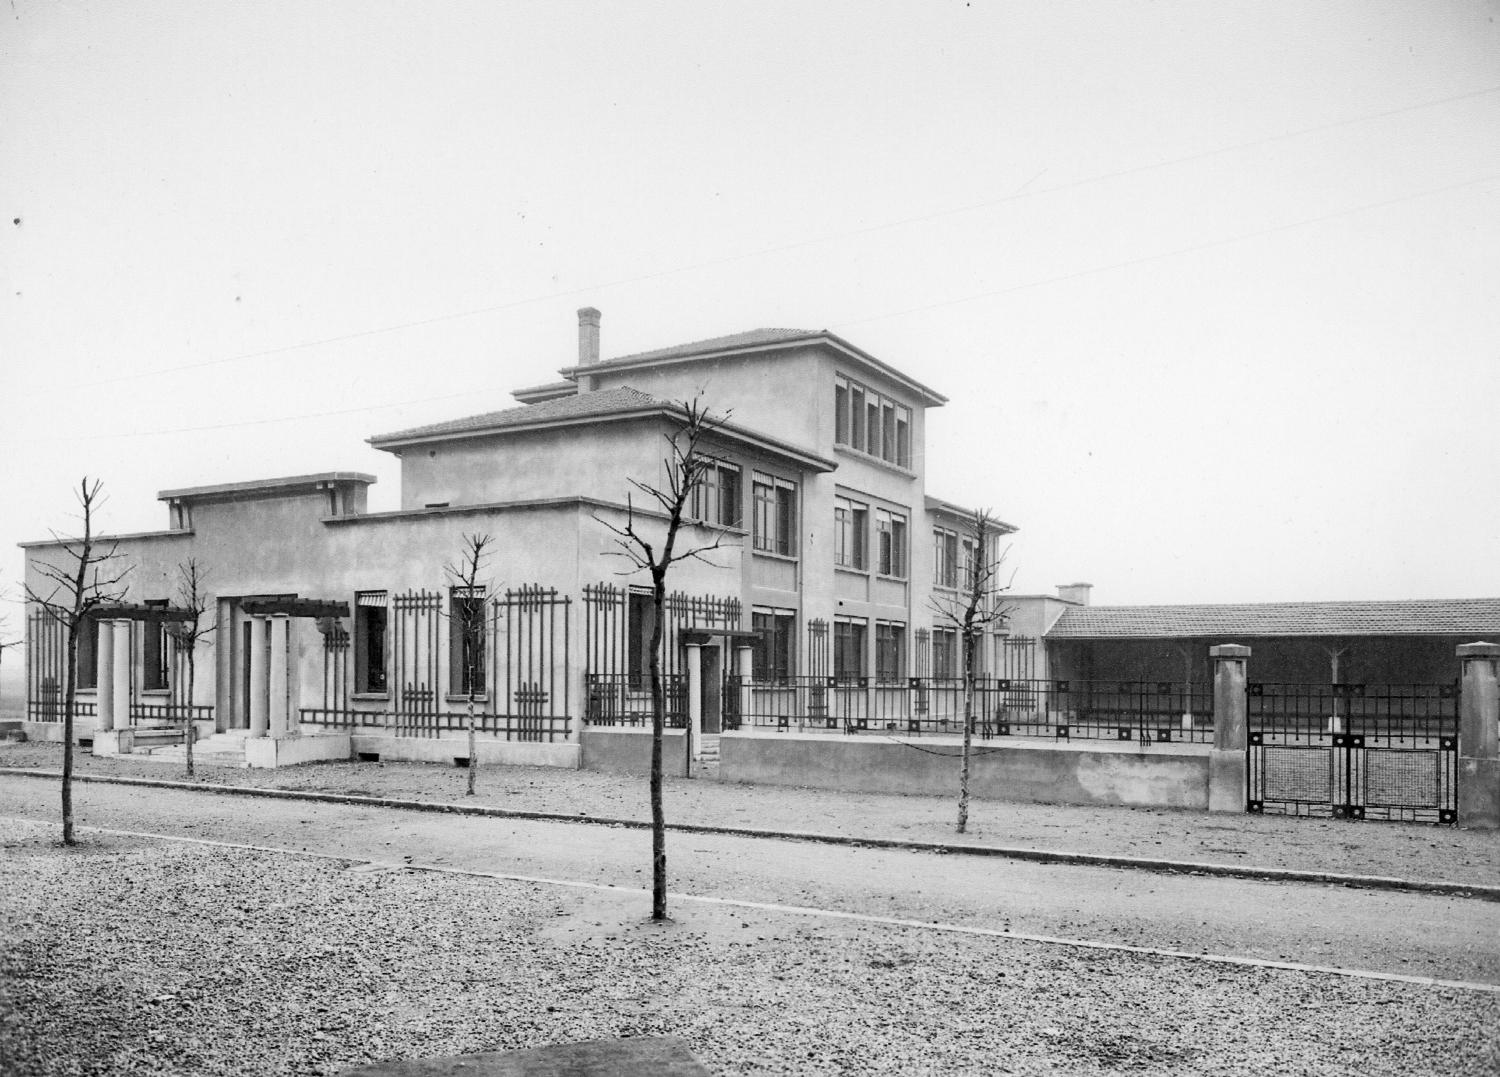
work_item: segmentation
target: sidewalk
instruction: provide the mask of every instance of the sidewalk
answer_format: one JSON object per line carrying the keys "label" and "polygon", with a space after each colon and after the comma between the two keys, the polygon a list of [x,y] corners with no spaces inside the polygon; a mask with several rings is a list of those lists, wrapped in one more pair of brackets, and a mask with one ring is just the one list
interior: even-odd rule
{"label": "sidewalk", "polygon": [[[1021,804],[982,800],[972,801],[968,834],[955,834],[956,798],[856,794],[727,783],[706,779],[667,779],[664,808],[668,823],[816,833],[858,840],[914,841],[1256,868],[1500,886],[1500,831],[1472,831],[1445,827],[1148,809]],[[276,770],[248,770],[200,766],[193,783],[206,786],[244,786],[487,806],[508,810],[639,821],[649,820],[646,779],[530,766],[481,768],[476,797],[465,797],[466,770],[416,763],[329,763]],[[76,753],[75,772],[85,776],[187,781],[180,766]],[[62,754],[59,745],[0,743],[0,767],[59,770]]]}

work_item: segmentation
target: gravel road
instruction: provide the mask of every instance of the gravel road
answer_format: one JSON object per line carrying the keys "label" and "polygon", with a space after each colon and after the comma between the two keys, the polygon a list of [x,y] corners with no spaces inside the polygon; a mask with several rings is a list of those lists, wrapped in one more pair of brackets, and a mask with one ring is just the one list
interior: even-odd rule
{"label": "gravel road", "polygon": [[113,837],[59,849],[54,825],[0,822],[0,896],[7,910],[0,946],[0,1070],[8,1074],[318,1074],[384,1058],[491,1050],[610,1036],[680,1035],[715,1074],[1265,1074],[1494,1074],[1500,1065],[1500,996],[1279,970],[1237,968],[1121,953],[1089,953],[1038,944],[680,903],[670,926],[649,925],[643,898],[368,866],[364,864]]}
{"label": "gravel road", "polygon": [[[974,801],[968,836],[955,835],[953,798],[867,795],[699,780],[666,781],[667,820],[872,837],[1026,847],[1088,853],[1500,885],[1500,832],[1425,826],[1206,813],[1157,809],[1101,808]],[[647,818],[646,783],[642,778],[535,767],[482,768],[477,798],[464,797],[464,770],[412,763],[338,763],[273,770],[199,768],[199,783],[248,785],[492,805],[511,809],[636,819]],[[81,773],[181,779],[181,768],[125,758],[103,759],[80,753],[76,758]],[[0,766],[58,768],[62,757],[60,745],[0,743]]]}

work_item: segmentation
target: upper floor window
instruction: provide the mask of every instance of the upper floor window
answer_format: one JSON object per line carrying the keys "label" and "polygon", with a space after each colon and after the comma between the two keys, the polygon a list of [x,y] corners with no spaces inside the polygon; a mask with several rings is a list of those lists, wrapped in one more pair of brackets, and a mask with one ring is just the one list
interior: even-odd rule
{"label": "upper floor window", "polygon": [[841,375],[835,379],[835,442],[905,468],[911,467],[911,431],[912,413],[909,407]]}
{"label": "upper floor window", "polygon": [[741,474],[739,467],[716,460],[706,462],[700,481],[693,489],[689,509],[691,517],[711,526],[742,527]]}
{"label": "upper floor window", "polygon": [[876,571],[882,575],[903,578],[907,575],[907,525],[905,516],[885,509],[876,509],[877,560]]}
{"label": "upper floor window", "polygon": [[840,496],[835,498],[834,559],[836,566],[864,571],[867,567],[868,505]]}
{"label": "upper floor window", "polygon": [[958,536],[954,532],[937,527],[934,531],[934,570],[933,581],[936,586],[952,589],[958,587]]}
{"label": "upper floor window", "polygon": [[756,472],[753,476],[753,549],[790,556],[796,556],[797,510],[797,489],[795,483]]}

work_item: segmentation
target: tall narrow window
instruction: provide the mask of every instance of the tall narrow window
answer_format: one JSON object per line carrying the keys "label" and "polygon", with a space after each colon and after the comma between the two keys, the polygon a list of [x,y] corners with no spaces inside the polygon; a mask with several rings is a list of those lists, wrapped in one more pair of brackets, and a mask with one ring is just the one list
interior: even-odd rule
{"label": "tall narrow window", "polygon": [[876,626],[876,678],[878,683],[893,683],[898,681],[904,676],[905,662],[905,626],[898,622],[879,621]]}
{"label": "tall narrow window", "polygon": [[[162,621],[143,621],[141,625],[142,639],[142,677],[141,688],[145,691],[161,691],[169,688],[168,666],[170,651],[166,637],[166,624]],[[146,600],[146,605],[151,608],[165,609],[168,605],[168,599]]]}
{"label": "tall narrow window", "polygon": [[788,481],[757,473],[753,476],[753,546],[757,550],[795,557],[797,546],[797,485]]}
{"label": "tall narrow window", "polygon": [[896,409],[896,453],[894,461],[898,466],[909,468],[911,464],[910,443],[911,409],[905,406],[901,406]]}
{"label": "tall narrow window", "polygon": [[863,389],[854,385],[850,385],[850,395],[851,443],[853,447],[863,451],[866,444],[866,418],[865,395]]}
{"label": "tall narrow window", "polygon": [[483,587],[453,587],[450,601],[450,684],[452,693],[465,696],[483,694],[485,690],[485,591]]}
{"label": "tall narrow window", "polygon": [[354,623],[355,693],[382,694],[387,693],[387,645],[386,636],[388,620],[387,592],[383,591],[356,592]]}
{"label": "tall narrow window", "polygon": [[932,634],[932,676],[937,679],[952,679],[959,675],[957,664],[956,628],[934,628]]}
{"label": "tall narrow window", "polygon": [[906,520],[903,515],[883,509],[876,509],[877,551],[877,571],[882,575],[903,578],[906,574]]}
{"label": "tall narrow window", "polygon": [[86,616],[79,625],[77,651],[76,685],[80,689],[92,689],[97,687],[98,660],[98,620],[92,616]]}
{"label": "tall narrow window", "polygon": [[867,543],[868,507],[845,497],[835,497],[835,528],[834,532],[835,564],[840,567],[862,570],[867,568],[866,547]]}
{"label": "tall narrow window", "polygon": [[857,681],[865,676],[866,621],[841,617],[834,622],[834,676],[840,683],[847,683]]}
{"label": "tall narrow window", "polygon": [[753,661],[756,680],[764,683],[785,684],[794,672],[795,615],[790,610],[756,610],[752,611],[752,627],[757,636]]}
{"label": "tall narrow window", "polygon": [[934,530],[934,582],[937,587],[954,588],[961,586],[959,559],[959,547],[957,534],[945,529],[939,528]]}
{"label": "tall narrow window", "polygon": [[896,462],[896,408],[893,402],[884,401],[882,407],[882,431],[880,455],[885,461]]}
{"label": "tall narrow window", "polygon": [[878,456],[880,452],[881,437],[880,433],[881,423],[881,411],[878,397],[870,393],[867,397],[866,409],[867,417],[867,441],[864,447],[868,454]]}
{"label": "tall narrow window", "polygon": [[835,386],[835,443],[840,444],[847,444],[849,439],[849,388],[847,382],[842,378],[837,378]]}
{"label": "tall narrow window", "polygon": [[629,687],[634,690],[644,690],[650,687],[649,665],[650,659],[650,643],[655,617],[651,593],[631,592],[628,596],[627,670]]}

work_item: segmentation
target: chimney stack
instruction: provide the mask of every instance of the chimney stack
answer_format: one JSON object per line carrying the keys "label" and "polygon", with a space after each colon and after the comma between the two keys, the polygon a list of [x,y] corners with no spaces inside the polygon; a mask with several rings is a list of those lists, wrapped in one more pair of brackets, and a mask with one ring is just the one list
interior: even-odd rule
{"label": "chimney stack", "polygon": [[580,366],[590,365],[598,362],[600,357],[600,310],[590,307],[578,309],[578,362]]}
{"label": "chimney stack", "polygon": [[1090,595],[1092,584],[1084,582],[1056,585],[1059,599],[1082,606],[1090,606]]}

